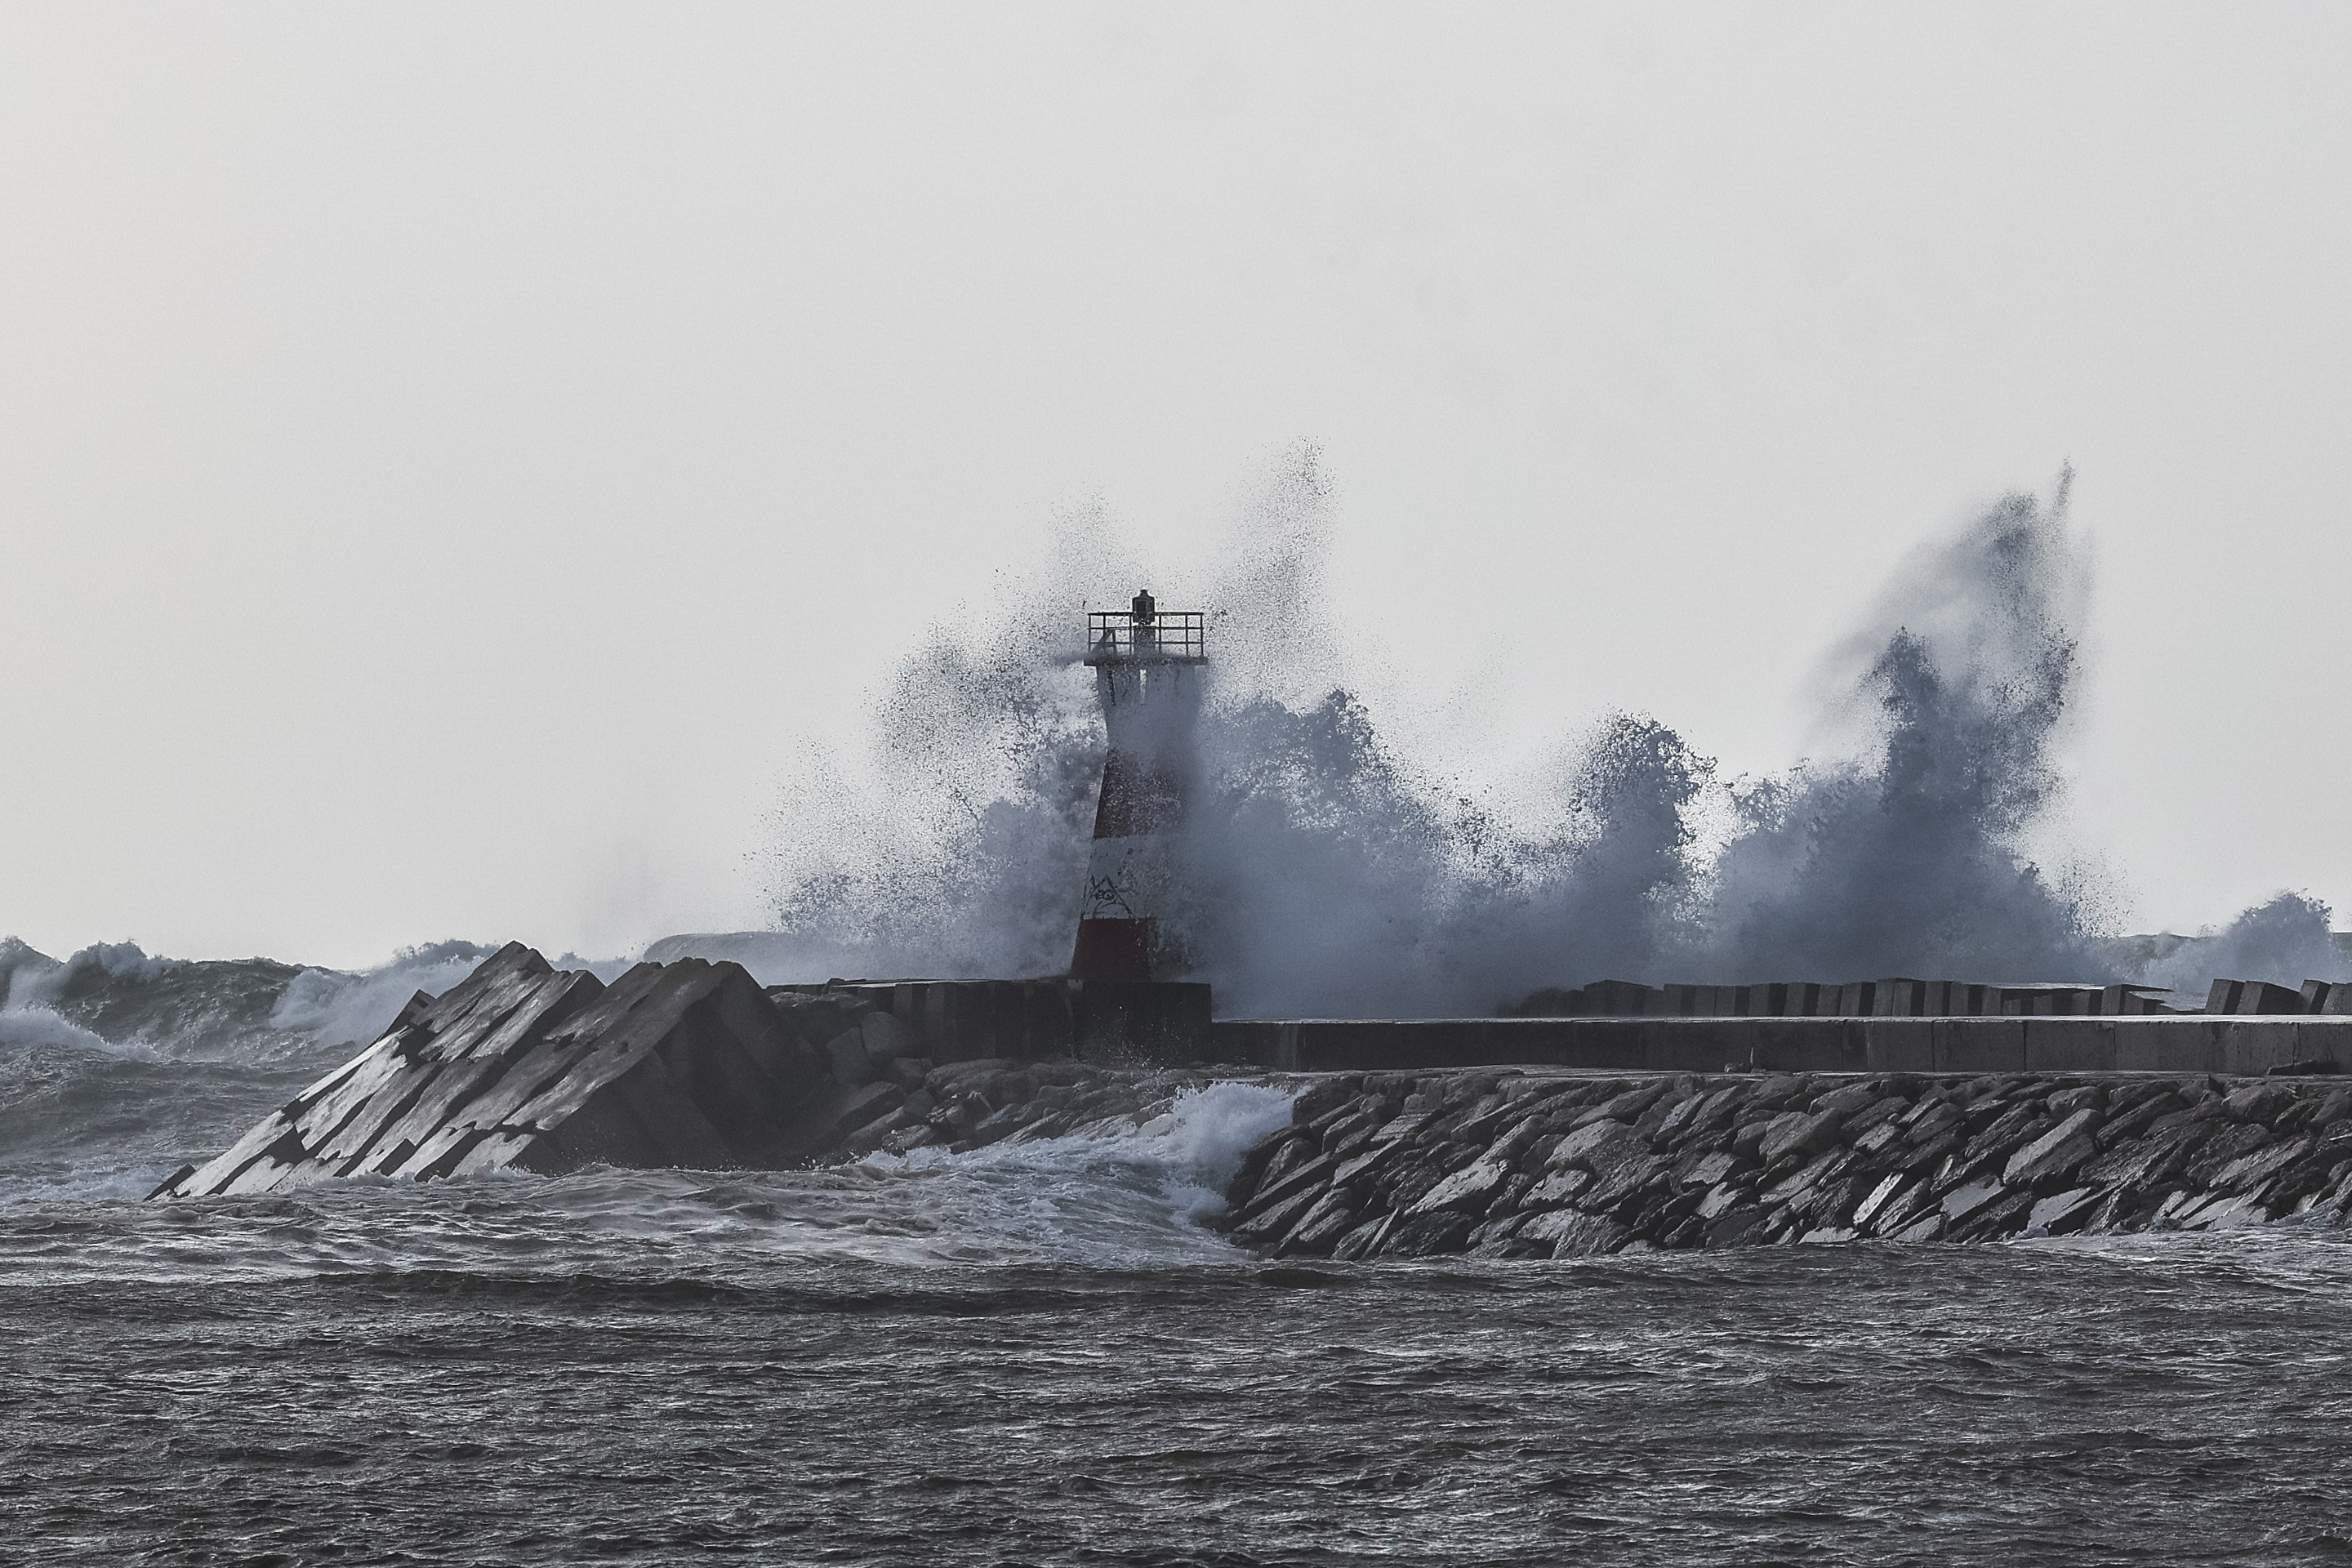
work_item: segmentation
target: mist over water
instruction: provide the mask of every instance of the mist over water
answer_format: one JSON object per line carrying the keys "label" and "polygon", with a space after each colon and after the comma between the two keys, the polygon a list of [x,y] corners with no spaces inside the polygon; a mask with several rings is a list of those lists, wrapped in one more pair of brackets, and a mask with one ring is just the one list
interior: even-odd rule
{"label": "mist over water", "polygon": [[1211,608],[1211,678],[1200,729],[1201,786],[1180,844],[1179,935],[1226,1014],[1481,1014],[1538,988],[1608,978],[1716,984],[1905,974],[2000,981],[2146,979],[2198,994],[2216,972],[2297,982],[2342,971],[2323,906],[2290,893],[2160,957],[2116,951],[2114,884],[2062,844],[2058,867],[2042,861],[2065,788],[2057,751],[2082,697],[2081,627],[2090,595],[2084,545],[2067,518],[2068,474],[2047,498],[2013,493],[1908,559],[1822,666],[1822,722],[1837,750],[1778,775],[1727,778],[1687,738],[1646,714],[1606,713],[1560,742],[1539,780],[1463,773],[1399,746],[1350,679],[1323,590],[1330,493],[1311,449],[1281,463],[1242,511],[1224,552],[1192,584],[1132,559],[1097,508],[1064,518],[1049,557],[909,657],[878,703],[866,755],[815,753],[786,790],[770,857],[777,924],[812,973],[1044,974],[1066,967],[1104,746],[1089,682],[1076,663],[1078,616],[1150,583],[1164,604]]}

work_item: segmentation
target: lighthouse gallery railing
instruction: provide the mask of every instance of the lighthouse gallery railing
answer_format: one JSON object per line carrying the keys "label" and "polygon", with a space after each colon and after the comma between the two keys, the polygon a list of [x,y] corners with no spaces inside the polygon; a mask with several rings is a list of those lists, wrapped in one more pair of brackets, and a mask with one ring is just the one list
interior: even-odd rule
{"label": "lighthouse gallery railing", "polygon": [[1147,621],[1127,611],[1089,612],[1086,664],[1148,662],[1152,663],[1205,663],[1205,612],[1158,612]]}

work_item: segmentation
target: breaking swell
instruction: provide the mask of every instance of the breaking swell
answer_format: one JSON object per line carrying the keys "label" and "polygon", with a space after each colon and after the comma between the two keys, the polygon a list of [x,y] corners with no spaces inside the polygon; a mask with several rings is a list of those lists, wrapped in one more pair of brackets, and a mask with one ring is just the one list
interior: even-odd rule
{"label": "breaking swell", "polygon": [[[181,1205],[141,1205],[129,1178],[61,1183],[46,1195],[19,1187],[0,1208],[0,1280],[16,1284],[99,1279],[242,1281],[362,1279],[415,1288],[513,1289],[788,1286],[813,1266],[856,1269],[965,1266],[1118,1270],[1240,1262],[1243,1256],[1201,1222],[1223,1210],[1224,1191],[1252,1145],[1289,1121],[1292,1093],[1261,1084],[1225,1082],[1187,1090],[1124,1127],[1031,1141],[1011,1140],[960,1154],[931,1148],[811,1170],[723,1173],[596,1169],[551,1179],[506,1172],[429,1184],[359,1177],[262,1197]],[[58,1245],[58,1225],[70,1215],[72,1245]]]}
{"label": "breaking swell", "polygon": [[[415,992],[439,993],[466,977],[492,950],[457,940],[407,949],[375,968],[350,973],[270,960],[186,961],[150,954],[133,942],[97,944],[56,960],[11,937],[0,940],[0,1202],[56,1197],[137,1198],[184,1161],[216,1154],[261,1115],[378,1037]],[[625,965],[567,959],[608,977]]]}

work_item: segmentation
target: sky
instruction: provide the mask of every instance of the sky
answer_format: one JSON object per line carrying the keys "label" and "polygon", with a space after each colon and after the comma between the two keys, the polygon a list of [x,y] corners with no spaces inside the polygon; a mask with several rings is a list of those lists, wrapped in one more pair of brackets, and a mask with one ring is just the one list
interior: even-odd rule
{"label": "sky", "polygon": [[2120,877],[2127,928],[2193,930],[2284,888],[2351,908],[2352,661],[2343,657],[2352,204],[2352,8],[2315,5],[50,5],[17,0],[0,22],[0,922],[50,952],[120,939],[184,957],[268,955],[354,966],[447,935],[619,953],[664,932],[757,924],[764,821],[797,747],[851,737],[898,658],[1041,551],[1057,513],[1099,503],[1171,568],[1202,556],[1281,455],[1311,443],[1333,485],[1333,594],[1401,700],[1457,710],[1499,755],[1620,708],[1666,721],[1731,773],[1782,768],[1809,752],[1820,663],[1907,552],[2066,465],[2095,563],[2087,691],[2066,742],[2066,835]]}

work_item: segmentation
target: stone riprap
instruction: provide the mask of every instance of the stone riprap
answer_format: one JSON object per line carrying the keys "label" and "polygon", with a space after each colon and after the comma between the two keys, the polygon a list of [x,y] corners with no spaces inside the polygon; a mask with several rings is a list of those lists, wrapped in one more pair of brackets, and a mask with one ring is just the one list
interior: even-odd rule
{"label": "stone riprap", "polygon": [[1066,1059],[1026,1062],[995,1058],[938,1064],[914,1051],[915,1034],[867,994],[852,989],[761,989],[738,964],[691,960],[640,964],[607,987],[588,973],[559,971],[520,943],[507,946],[441,997],[415,996],[380,1040],[261,1121],[221,1156],[176,1173],[152,1197],[263,1194],[359,1174],[429,1180],[505,1168],[555,1174],[593,1164],[644,1168],[777,1168],[940,1143],[962,1150],[998,1141],[1107,1131],[1150,1122],[1181,1090],[1208,1081],[1207,1072],[1124,1069]]}
{"label": "stone riprap", "polygon": [[2022,1235],[2230,1227],[2305,1214],[2339,1218],[2352,1204],[2352,1089],[2335,1079],[2095,1078],[2060,1076],[1568,1076],[1536,1073],[1452,1072],[1433,1075],[1342,1074],[1318,1080],[1297,1100],[1292,1124],[1252,1150],[1228,1193],[1230,1236],[1240,1244],[1276,1256],[1557,1258],[1646,1248],[1708,1248],[1783,1242],[1992,1241]]}

